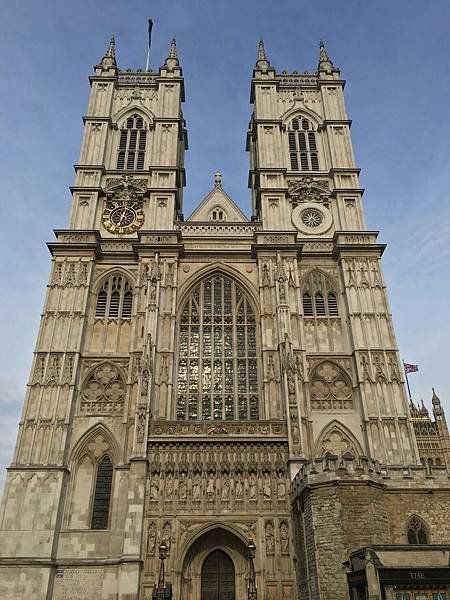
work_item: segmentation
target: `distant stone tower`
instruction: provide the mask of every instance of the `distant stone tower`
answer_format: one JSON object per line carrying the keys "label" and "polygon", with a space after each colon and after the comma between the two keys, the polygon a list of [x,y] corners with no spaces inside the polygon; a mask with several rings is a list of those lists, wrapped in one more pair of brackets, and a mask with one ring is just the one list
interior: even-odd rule
{"label": "distant stone tower", "polygon": [[[159,72],[118,71],[113,39],[100,64],[95,68],[68,228],[56,231],[57,241],[49,244],[53,260],[39,335],[13,462],[8,472],[0,518],[0,597],[66,600],[149,600],[153,595],[180,600],[258,600],[305,599],[337,600],[381,597],[386,573],[398,563],[413,573],[448,561],[448,548],[429,545],[448,541],[450,526],[439,516],[450,509],[448,473],[443,465],[421,465],[380,265],[383,246],[376,243],[377,233],[366,229],[340,75],[321,43],[317,73],[277,73],[270,64],[261,41],[251,84],[252,115],[248,133],[252,214],[250,221],[224,190],[220,171],[215,174],[213,188],[186,221],[182,215],[183,160],[187,139],[181,108],[185,93],[175,40]],[[406,544],[421,544],[421,553],[405,552]],[[433,400],[436,418],[444,425],[438,402]],[[439,510],[430,499],[439,495]]]}

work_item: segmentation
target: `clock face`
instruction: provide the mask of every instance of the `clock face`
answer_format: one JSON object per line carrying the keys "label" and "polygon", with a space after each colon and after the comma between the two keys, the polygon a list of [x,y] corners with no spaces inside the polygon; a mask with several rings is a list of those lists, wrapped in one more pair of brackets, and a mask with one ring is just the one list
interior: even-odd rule
{"label": "clock face", "polygon": [[142,202],[136,201],[114,201],[108,200],[102,218],[102,223],[105,228],[112,233],[119,234],[127,234],[132,233],[141,228],[144,222],[144,215]]}

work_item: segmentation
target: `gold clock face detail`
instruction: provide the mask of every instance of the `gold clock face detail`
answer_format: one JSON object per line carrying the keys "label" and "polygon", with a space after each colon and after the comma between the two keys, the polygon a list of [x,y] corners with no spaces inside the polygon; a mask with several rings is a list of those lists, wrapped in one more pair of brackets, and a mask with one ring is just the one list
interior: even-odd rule
{"label": "gold clock face detail", "polygon": [[119,234],[126,234],[133,233],[142,227],[144,220],[144,215],[142,202],[136,201],[114,201],[108,200],[102,218],[102,223],[105,228],[112,233]]}

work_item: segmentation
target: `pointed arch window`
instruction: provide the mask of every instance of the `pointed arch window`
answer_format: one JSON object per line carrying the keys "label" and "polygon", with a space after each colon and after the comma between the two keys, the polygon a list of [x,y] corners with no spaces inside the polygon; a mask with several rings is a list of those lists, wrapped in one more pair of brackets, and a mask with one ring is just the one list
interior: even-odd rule
{"label": "pointed arch window", "polygon": [[109,514],[111,495],[113,471],[113,466],[109,457],[107,455],[99,462],[97,469],[94,494],[91,519],[91,529],[108,529]]}
{"label": "pointed arch window", "polygon": [[147,136],[148,132],[146,124],[140,115],[134,114],[127,119],[120,132],[119,145],[117,163],[117,169],[140,170],[144,170],[145,153],[147,141]]}
{"label": "pointed arch window", "polygon": [[225,211],[220,207],[216,207],[210,212],[209,219],[211,221],[226,221],[227,219],[227,215]]}
{"label": "pointed arch window", "polygon": [[133,296],[131,287],[126,278],[118,274],[113,274],[103,284],[98,293],[95,314],[95,318],[122,319],[129,319],[132,315],[132,310]]}
{"label": "pointed arch window", "polygon": [[428,544],[428,537],[426,528],[422,520],[415,516],[413,516],[409,521],[407,527],[407,536],[408,544],[417,544],[419,545]]}
{"label": "pointed arch window", "polygon": [[288,136],[288,141],[290,160],[290,169],[296,171],[319,171],[318,149],[316,136],[317,134],[312,123],[307,119],[303,117],[299,117],[292,120],[289,127]]}
{"label": "pointed arch window", "polygon": [[224,275],[216,273],[201,281],[190,294],[181,310],[179,326],[179,345],[177,399],[177,419],[208,420],[259,419],[257,351],[256,346],[256,323],[254,311],[245,293],[237,283]]}
{"label": "pointed arch window", "polygon": [[328,278],[321,271],[313,271],[304,283],[303,302],[303,311],[304,317],[339,317],[339,312],[338,303],[336,294]]}

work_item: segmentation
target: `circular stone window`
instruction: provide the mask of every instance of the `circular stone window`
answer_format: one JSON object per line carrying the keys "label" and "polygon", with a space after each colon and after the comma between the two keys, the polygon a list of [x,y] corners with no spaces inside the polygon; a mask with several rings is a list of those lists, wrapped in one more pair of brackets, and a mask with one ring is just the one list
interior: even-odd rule
{"label": "circular stone window", "polygon": [[330,211],[322,206],[315,203],[302,203],[295,208],[292,213],[292,221],[295,227],[301,232],[305,234],[315,235],[322,234],[329,230],[332,224],[332,217]]}

